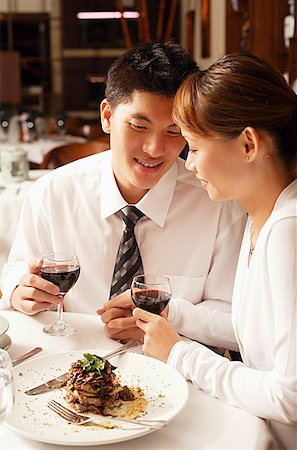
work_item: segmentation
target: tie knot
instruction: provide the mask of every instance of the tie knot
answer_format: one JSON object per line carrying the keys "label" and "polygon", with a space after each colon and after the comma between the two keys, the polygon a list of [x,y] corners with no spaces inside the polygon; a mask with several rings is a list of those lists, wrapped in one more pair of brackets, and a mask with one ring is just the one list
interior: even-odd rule
{"label": "tie knot", "polygon": [[124,222],[127,228],[132,229],[134,228],[137,222],[140,218],[144,216],[144,215],[139,209],[134,206],[127,206],[118,212],[120,216]]}

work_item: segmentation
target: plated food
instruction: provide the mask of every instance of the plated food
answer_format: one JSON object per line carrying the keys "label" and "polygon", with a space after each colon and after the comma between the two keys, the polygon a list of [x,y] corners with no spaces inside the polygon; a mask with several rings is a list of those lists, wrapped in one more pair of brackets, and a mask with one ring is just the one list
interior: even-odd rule
{"label": "plated food", "polygon": [[82,358],[72,363],[67,375],[67,381],[63,387],[66,391],[65,401],[72,407],[80,412],[91,412],[105,416],[110,415],[117,417],[135,418],[146,412],[147,401],[144,397],[143,391],[138,387],[128,387],[126,384],[122,385],[119,376],[114,373],[115,368],[109,361],[95,354],[88,353],[84,353]]}
{"label": "plated food", "polygon": [[[27,395],[25,391],[56,377],[68,371],[73,363],[81,359],[84,353],[103,355],[109,352],[105,347],[89,349],[58,353],[29,360],[14,368],[15,392],[15,405],[11,414],[6,420],[5,425],[16,433],[30,439],[42,442],[73,447],[82,446],[102,445],[125,441],[156,432],[156,428],[142,427],[135,425],[107,428],[95,426],[82,426],[71,424],[47,407],[49,400],[55,400],[64,405],[69,406],[65,399],[66,389],[52,389],[40,395]],[[121,386],[126,385],[133,393],[142,392],[142,398],[146,401],[145,412],[141,411],[142,405],[137,408],[137,400],[123,401],[123,405],[112,410],[112,414],[130,414],[131,418],[145,415],[145,419],[165,420],[167,424],[183,409],[188,397],[188,386],[184,378],[175,370],[163,362],[135,353],[128,352],[116,357],[112,361],[117,367],[114,371]],[[88,416],[96,415],[89,411]]]}

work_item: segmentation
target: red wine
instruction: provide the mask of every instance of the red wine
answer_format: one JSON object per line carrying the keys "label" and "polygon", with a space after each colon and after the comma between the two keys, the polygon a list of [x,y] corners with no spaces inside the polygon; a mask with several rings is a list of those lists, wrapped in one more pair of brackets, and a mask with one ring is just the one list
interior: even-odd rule
{"label": "red wine", "polygon": [[160,314],[168,304],[171,297],[171,294],[167,292],[159,290],[141,290],[139,291],[133,292],[132,297],[135,306],[139,307],[145,310],[156,314]]}
{"label": "red wine", "polygon": [[40,270],[40,276],[44,279],[51,282],[56,285],[60,288],[60,294],[65,294],[73,287],[77,280],[79,276],[80,272],[80,267],[76,265],[58,265],[54,266],[42,267]]}

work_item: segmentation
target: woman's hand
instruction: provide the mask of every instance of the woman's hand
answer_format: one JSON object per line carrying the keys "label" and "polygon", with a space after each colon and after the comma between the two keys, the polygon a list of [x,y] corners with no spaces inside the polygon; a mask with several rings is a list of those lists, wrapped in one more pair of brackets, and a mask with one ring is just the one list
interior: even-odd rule
{"label": "woman's hand", "polygon": [[160,316],[143,310],[139,308],[136,308],[131,312],[136,319],[136,324],[144,333],[144,337],[143,352],[147,355],[166,362],[170,352],[175,343],[181,340],[181,338],[173,327],[164,316],[160,315]]}

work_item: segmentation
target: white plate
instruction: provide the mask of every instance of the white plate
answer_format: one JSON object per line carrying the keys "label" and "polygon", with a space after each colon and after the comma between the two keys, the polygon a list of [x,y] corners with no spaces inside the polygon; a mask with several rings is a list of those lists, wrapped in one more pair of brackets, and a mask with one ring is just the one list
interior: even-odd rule
{"label": "white plate", "polygon": [[[66,404],[63,399],[64,389],[58,389],[42,394],[34,396],[25,395],[24,391],[55,377],[69,369],[71,363],[82,358],[83,354],[87,352],[103,355],[108,352],[102,349],[98,350],[83,350],[57,354],[35,359],[22,364],[22,366],[14,369],[15,386],[16,395],[14,408],[5,425],[14,431],[28,438],[42,442],[73,446],[84,446],[106,444],[124,441],[136,438],[157,430],[146,428],[141,428],[137,425],[125,424],[122,428],[106,429],[95,426],[81,426],[70,424],[47,407],[47,402],[52,398]],[[166,364],[154,359],[139,354],[127,353],[112,359],[112,363],[117,367],[116,373],[120,375],[122,383],[131,386],[139,386],[143,391],[148,403],[146,418],[151,419],[162,419],[169,422],[179,413],[186,403],[188,396],[188,386],[183,377],[176,371]]]}
{"label": "white plate", "polygon": [[7,332],[5,331],[7,331],[9,327],[9,323],[6,318],[5,318],[2,316],[0,316],[0,336],[5,333]]}

